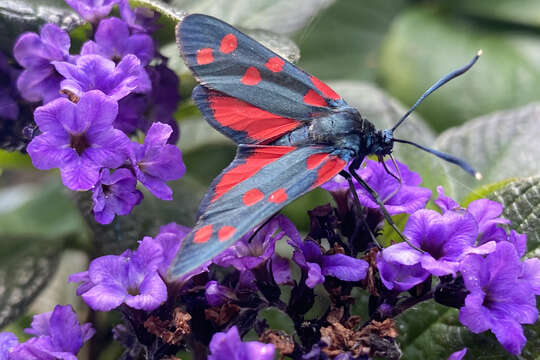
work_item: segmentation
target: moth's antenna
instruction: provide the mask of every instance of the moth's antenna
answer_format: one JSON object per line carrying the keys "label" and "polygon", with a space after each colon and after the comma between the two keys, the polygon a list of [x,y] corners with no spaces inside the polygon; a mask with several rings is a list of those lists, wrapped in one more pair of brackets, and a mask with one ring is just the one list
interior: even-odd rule
{"label": "moth's antenna", "polygon": [[396,142],[404,143],[409,144],[421,149],[434,155],[446,161],[457,165],[467,172],[473,176],[478,180],[482,180],[482,174],[476,170],[466,162],[463,160],[453,156],[449,154],[444,153],[431,148],[426,147],[410,141],[398,139],[392,139]]}
{"label": "moth's antenna", "polygon": [[423,93],[416,102],[401,118],[391,130],[394,131],[423,101],[427,97],[436,90],[449,81],[461,75],[471,68],[482,54],[482,50],[479,50],[475,56],[468,64],[463,67],[453,71],[448,74],[444,76]]}

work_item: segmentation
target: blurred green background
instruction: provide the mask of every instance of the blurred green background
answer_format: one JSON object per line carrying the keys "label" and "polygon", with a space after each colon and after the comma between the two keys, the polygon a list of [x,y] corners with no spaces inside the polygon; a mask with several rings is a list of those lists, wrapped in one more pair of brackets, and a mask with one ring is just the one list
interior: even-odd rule
{"label": "blurred green background", "polygon": [[[158,201],[150,196],[129,216],[119,218],[110,226],[98,226],[91,217],[89,196],[71,193],[62,187],[57,173],[34,170],[25,156],[0,150],[0,289],[0,326],[18,320],[8,328],[19,333],[29,320],[25,313],[50,311],[56,303],[72,302],[84,314],[84,308],[74,294],[74,286],[65,284],[68,274],[86,269],[88,259],[107,253],[119,253],[145,235],[154,235],[160,225],[173,221],[189,225],[193,224],[198,203],[209,183],[234,157],[235,146],[207,125],[189,98],[195,82],[179,58],[174,40],[174,23],[183,11],[208,13],[230,22],[329,84],[379,128],[391,127],[410,105],[433,83],[443,75],[466,64],[480,48],[485,53],[470,71],[433,94],[396,133],[396,137],[412,140],[463,157],[485,175],[480,183],[457,168],[409,146],[396,146],[396,157],[421,174],[426,187],[444,186],[447,193],[466,203],[478,197],[490,197],[505,203],[505,215],[513,220],[513,228],[529,234],[529,255],[533,257],[540,241],[539,157],[540,148],[540,78],[540,0],[417,1],[391,0],[175,0],[166,1],[132,1],[133,5],[149,6],[161,12],[163,27],[158,33],[161,49],[181,79],[180,93],[184,96],[176,115],[181,128],[180,146],[188,169],[186,177],[172,184],[175,192],[173,202]],[[496,359],[508,358],[491,336],[474,336],[456,324],[455,311],[430,304],[411,312],[399,328],[406,336],[400,339],[407,358],[439,359],[466,345],[471,348],[470,359],[486,350]],[[71,28],[75,47],[83,41],[84,32],[69,20],[73,12],[60,0],[10,0],[0,4],[0,49],[8,54],[17,35],[26,30],[36,31],[39,25],[52,20]],[[323,190],[316,190],[292,203],[284,211],[304,231],[307,227],[307,210],[332,200]],[[540,342],[536,326],[525,329],[529,339],[523,358],[532,359],[540,355]],[[100,338],[105,347],[99,359],[115,359],[118,355],[118,345],[109,345],[112,337]],[[101,314],[92,314],[105,333],[112,322]]]}

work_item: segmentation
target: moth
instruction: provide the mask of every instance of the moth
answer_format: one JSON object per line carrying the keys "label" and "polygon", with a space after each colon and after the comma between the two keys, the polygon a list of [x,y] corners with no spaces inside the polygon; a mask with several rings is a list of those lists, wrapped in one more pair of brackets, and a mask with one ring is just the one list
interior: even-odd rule
{"label": "moth", "polygon": [[427,96],[446,82],[468,70],[480,56],[480,51],[469,64],[445,76],[424,93],[392,129],[379,130],[338,94],[319,79],[305,72],[232,26],[216,18],[200,14],[190,14],[181,19],[176,30],[177,40],[181,56],[200,84],[194,88],[192,96],[194,102],[211,126],[238,143],[236,158],[211,184],[201,203],[197,222],[191,233],[187,235],[169,271],[171,278],[179,278],[206,262],[231,245],[252,229],[300,196],[316,188],[338,174],[355,179],[368,190],[379,204],[389,223],[393,224],[377,194],[355,173],[367,155],[376,155],[381,161],[384,156],[391,155],[394,141],[411,144],[453,163],[478,177],[478,173],[462,160],[408,141],[394,138],[393,132]]}

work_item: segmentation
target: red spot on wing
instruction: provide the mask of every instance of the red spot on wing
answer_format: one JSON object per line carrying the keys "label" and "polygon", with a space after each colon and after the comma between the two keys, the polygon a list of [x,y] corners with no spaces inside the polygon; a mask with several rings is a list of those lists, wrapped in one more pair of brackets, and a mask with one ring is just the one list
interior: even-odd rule
{"label": "red spot on wing", "polygon": [[345,161],[337,156],[332,155],[328,155],[327,160],[321,165],[317,171],[317,178],[311,188],[315,188],[326,182],[339,173],[346,165],[346,161]]}
{"label": "red spot on wing", "polygon": [[229,240],[232,237],[236,230],[236,228],[232,226],[224,226],[220,228],[218,232],[218,239],[221,243],[222,242]]}
{"label": "red spot on wing", "polygon": [[253,67],[249,67],[244,74],[241,80],[241,81],[244,85],[248,85],[251,86],[256,85],[261,81],[261,77],[259,72],[257,68]]}
{"label": "red spot on wing", "polygon": [[327,105],[326,101],[318,93],[311,89],[305,94],[304,98],[304,102],[309,105],[321,107],[326,107]]}
{"label": "red spot on wing", "polygon": [[248,137],[262,144],[270,142],[280,137],[284,134],[300,126],[300,122],[293,119],[281,117],[253,106],[247,103],[232,97],[224,96],[216,92],[210,92],[209,99],[210,106],[214,113],[214,117],[217,122],[222,125],[231,128],[232,130],[245,132]]}
{"label": "red spot on wing", "polygon": [[197,230],[195,233],[193,242],[196,243],[203,243],[207,242],[210,238],[213,230],[212,225],[206,225]]}
{"label": "red spot on wing", "polygon": [[275,72],[281,72],[285,61],[278,57],[273,57],[269,59],[265,65],[270,71]]}
{"label": "red spot on wing", "polygon": [[196,56],[196,60],[198,65],[205,65],[213,62],[214,58],[213,57],[212,48],[204,48],[198,50]]}
{"label": "red spot on wing", "polygon": [[268,201],[274,203],[281,203],[287,200],[288,196],[284,188],[281,188],[275,191],[269,196]]}
{"label": "red spot on wing", "polygon": [[249,157],[247,157],[244,163],[228,170],[221,176],[219,181],[216,186],[214,196],[211,201],[213,202],[226,193],[233,187],[239,183],[249,178],[259,171],[263,167],[275,161],[284,155],[296,149],[295,147],[281,146],[270,146],[268,147],[261,147],[260,149],[256,149]]}
{"label": "red spot on wing", "polygon": [[306,161],[306,167],[310,170],[311,170],[317,167],[326,159],[327,159],[328,155],[327,153],[316,153],[318,154],[313,154],[308,157]]}
{"label": "red spot on wing", "polygon": [[264,194],[258,189],[254,188],[245,193],[242,198],[244,205],[249,206],[256,204],[258,202],[264,198]]}
{"label": "red spot on wing", "polygon": [[323,82],[317,78],[313,76],[311,76],[311,80],[315,87],[322,93],[324,97],[329,98],[334,100],[338,100],[342,97],[338,94],[327,85]]}
{"label": "red spot on wing", "polygon": [[231,53],[236,49],[237,45],[237,40],[236,36],[230,33],[229,33],[222,38],[220,45],[220,51],[223,53],[227,54]]}

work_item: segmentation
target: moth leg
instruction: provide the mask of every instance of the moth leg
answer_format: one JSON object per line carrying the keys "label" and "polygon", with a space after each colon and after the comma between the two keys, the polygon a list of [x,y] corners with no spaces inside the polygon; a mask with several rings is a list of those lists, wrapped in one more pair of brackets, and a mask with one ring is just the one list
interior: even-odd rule
{"label": "moth leg", "polygon": [[389,170],[386,164],[382,158],[382,157],[379,158],[379,162],[381,162],[386,172],[387,173],[391,176],[398,181],[398,187],[387,196],[382,202],[385,203],[391,198],[398,193],[401,188],[403,183],[400,171],[398,166],[393,156],[390,153],[390,158],[392,161],[397,173],[397,176]]}
{"label": "moth leg", "polygon": [[[347,172],[345,171],[341,171],[340,174],[342,176],[348,181],[350,190],[353,195],[354,201],[357,209],[361,209],[362,207],[359,200],[358,195],[353,184],[351,175]],[[361,217],[361,219],[364,225],[368,231],[372,240],[380,250],[383,248],[369,227],[369,226],[365,218]]]}
{"label": "moth leg", "polygon": [[359,182],[368,192],[379,206],[385,218],[390,225],[399,236],[410,246],[419,252],[424,253],[424,251],[418,248],[408,241],[408,240],[405,236],[399,229],[396,225],[387,211],[377,192],[366,182],[357,174],[355,170],[349,167],[349,173],[353,176],[355,180]]}

